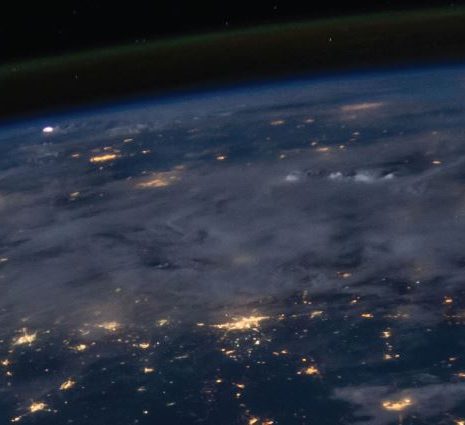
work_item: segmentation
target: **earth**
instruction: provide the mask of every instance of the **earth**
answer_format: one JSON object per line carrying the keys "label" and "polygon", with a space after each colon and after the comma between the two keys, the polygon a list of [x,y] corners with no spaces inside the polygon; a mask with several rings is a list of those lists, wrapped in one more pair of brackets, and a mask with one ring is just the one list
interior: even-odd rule
{"label": "earth", "polygon": [[179,424],[314,425],[465,424],[465,149],[465,68],[458,66],[363,73],[308,80],[288,80],[111,105],[3,124],[0,136],[0,424],[77,425]]}

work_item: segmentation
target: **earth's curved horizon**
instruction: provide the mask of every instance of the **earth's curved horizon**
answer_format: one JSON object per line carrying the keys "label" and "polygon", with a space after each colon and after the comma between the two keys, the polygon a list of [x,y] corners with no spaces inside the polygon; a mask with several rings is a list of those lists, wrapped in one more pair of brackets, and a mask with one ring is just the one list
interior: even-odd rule
{"label": "earth's curved horizon", "polygon": [[465,419],[465,301],[464,297],[465,179],[465,66],[355,75],[230,89],[57,115],[0,127],[0,423],[48,425],[208,424],[285,425],[301,424],[432,425],[462,424]]}
{"label": "earth's curved horizon", "polygon": [[203,89],[212,85],[221,86],[225,84],[288,77],[305,76],[323,73],[401,66],[422,66],[429,64],[465,62],[465,7],[449,5],[440,8],[396,11],[271,24],[155,40],[137,44],[131,43],[50,56],[41,56],[27,60],[0,64],[0,90],[3,98],[0,104],[0,120],[80,105],[117,100],[151,94],[156,95],[189,89]]}

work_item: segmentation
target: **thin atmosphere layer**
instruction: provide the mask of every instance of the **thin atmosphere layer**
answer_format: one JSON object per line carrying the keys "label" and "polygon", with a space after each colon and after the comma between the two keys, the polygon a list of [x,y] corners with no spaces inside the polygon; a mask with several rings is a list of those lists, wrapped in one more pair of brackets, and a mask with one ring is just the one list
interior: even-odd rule
{"label": "thin atmosphere layer", "polygon": [[333,71],[444,62],[460,62],[465,60],[465,8],[446,8],[407,12],[401,12],[328,19],[311,22],[291,23],[157,41],[144,44],[119,46],[56,57],[42,58],[20,63],[7,64],[0,67],[0,120],[31,113],[52,111],[64,107],[81,105],[133,96],[150,95],[192,88],[267,79],[285,76],[298,76]]}

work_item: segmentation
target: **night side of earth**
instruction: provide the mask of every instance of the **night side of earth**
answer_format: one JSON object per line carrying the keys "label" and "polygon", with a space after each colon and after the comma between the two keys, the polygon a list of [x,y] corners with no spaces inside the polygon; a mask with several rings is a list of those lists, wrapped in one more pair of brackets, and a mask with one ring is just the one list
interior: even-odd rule
{"label": "night side of earth", "polygon": [[0,424],[49,425],[211,424],[220,425],[465,425],[465,66],[454,66],[340,75],[329,78],[291,80],[117,104],[8,123],[0,129]]}

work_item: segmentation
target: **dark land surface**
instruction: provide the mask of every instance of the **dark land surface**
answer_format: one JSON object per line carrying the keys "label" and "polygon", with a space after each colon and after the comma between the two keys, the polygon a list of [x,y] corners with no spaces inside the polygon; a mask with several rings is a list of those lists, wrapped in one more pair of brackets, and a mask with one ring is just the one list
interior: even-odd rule
{"label": "dark land surface", "polygon": [[44,117],[0,128],[0,424],[48,425],[208,424],[283,425],[461,425],[465,417],[465,256],[465,67],[385,72],[227,89]]}

